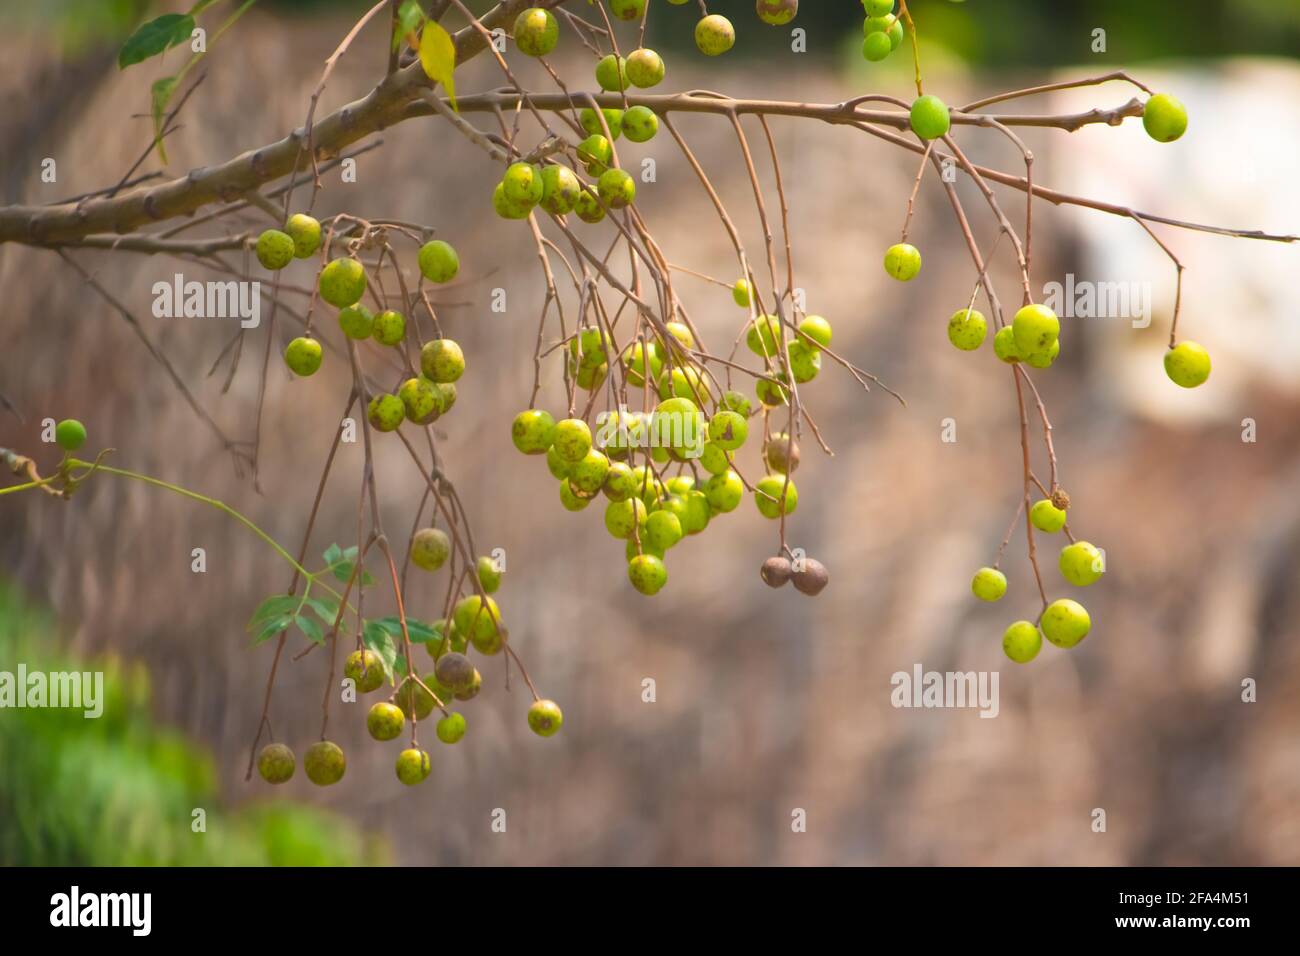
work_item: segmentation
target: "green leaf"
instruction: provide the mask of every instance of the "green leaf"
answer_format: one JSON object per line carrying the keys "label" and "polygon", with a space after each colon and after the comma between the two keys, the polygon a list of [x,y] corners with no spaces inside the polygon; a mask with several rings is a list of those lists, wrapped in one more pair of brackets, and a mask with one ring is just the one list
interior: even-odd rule
{"label": "green leaf", "polygon": [[124,43],[119,53],[119,68],[122,69],[157,55],[189,38],[195,26],[194,16],[172,13],[162,15],[140,26]]}
{"label": "green leaf", "polygon": [[420,61],[427,76],[444,87],[447,91],[453,110],[457,109],[456,104],[454,78],[453,74],[456,63],[456,54],[454,42],[450,34],[437,22],[430,21],[425,24],[421,37],[419,52]]}
{"label": "green leaf", "polygon": [[[337,544],[332,544],[323,554],[327,569],[342,583],[346,583],[351,578],[358,551],[357,546],[352,546],[345,550],[340,549]],[[363,568],[360,575],[361,585],[365,587],[374,583],[374,578]]]}
{"label": "green leaf", "polygon": [[[426,643],[434,639],[441,639],[442,633],[428,624],[408,617],[406,621],[408,634],[412,643]],[[402,637],[401,623],[399,617],[392,616],[373,620],[369,622],[381,628],[395,640],[400,641]]]}
{"label": "green leaf", "polygon": [[254,612],[247,626],[247,630],[252,631],[268,621],[282,617],[291,618],[297,611],[301,599],[293,595],[277,594],[269,597],[262,602]]}
{"label": "green leaf", "polygon": [[404,0],[398,12],[397,20],[394,26],[392,42],[392,50],[395,51],[399,49],[406,36],[417,31],[425,19],[425,15],[418,0]]}
{"label": "green leaf", "polygon": [[154,129],[154,144],[158,151],[161,162],[166,165],[167,159],[162,137],[165,110],[168,102],[178,82],[178,77],[165,77],[154,82],[151,87],[151,112]]}
{"label": "green leaf", "polygon": [[271,618],[263,622],[252,642],[253,646],[258,645],[288,628],[293,621],[292,615],[285,615]]}
{"label": "green leaf", "polygon": [[394,674],[394,665],[397,655],[396,645],[390,634],[375,621],[366,621],[363,630],[363,644],[379,654],[388,680],[392,682]]}
{"label": "green leaf", "polygon": [[294,622],[303,634],[310,640],[317,644],[324,644],[324,637],[320,625],[315,619],[303,614],[300,614],[294,617]]}
{"label": "green leaf", "polygon": [[338,601],[332,597],[316,598],[309,597],[304,599],[304,605],[312,610],[327,626],[332,627],[338,615],[339,607]]}

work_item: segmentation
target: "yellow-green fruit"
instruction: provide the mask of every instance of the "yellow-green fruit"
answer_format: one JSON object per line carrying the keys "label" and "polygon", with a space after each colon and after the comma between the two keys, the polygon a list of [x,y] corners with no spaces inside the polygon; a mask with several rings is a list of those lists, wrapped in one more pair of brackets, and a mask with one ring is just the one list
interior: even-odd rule
{"label": "yellow-green fruit", "polygon": [[770,25],[785,25],[794,19],[798,11],[798,0],[756,0],[756,14],[761,21]]}
{"label": "yellow-green fruit", "polygon": [[1040,623],[1043,636],[1054,645],[1067,649],[1075,646],[1086,637],[1090,629],[1090,616],[1082,605],[1071,599],[1060,599],[1053,602],[1044,610]]}
{"label": "yellow-green fruit", "polygon": [[802,340],[791,342],[788,346],[788,356],[790,368],[796,382],[802,384],[812,381],[819,374],[821,367],[821,351],[815,346],[811,346]]}
{"label": "yellow-green fruit", "polygon": [[638,497],[627,497],[616,501],[610,501],[605,510],[604,520],[606,528],[613,537],[620,539],[630,538],[634,530],[644,523],[647,517],[646,504]]}
{"label": "yellow-green fruit", "polygon": [[948,336],[952,344],[960,350],[969,351],[977,349],[982,343],[986,335],[987,329],[985,317],[978,311],[971,309],[963,309],[954,313],[948,324]]}
{"label": "yellow-green fruit", "polygon": [[584,510],[591,504],[593,497],[579,492],[573,487],[568,477],[559,483],[559,494],[562,506],[569,512],[578,512]]}
{"label": "yellow-green fruit", "polygon": [[916,247],[907,243],[899,243],[887,248],[884,260],[884,266],[887,273],[894,278],[900,281],[910,281],[919,273],[922,264],[921,255]]}
{"label": "yellow-green fruit", "polygon": [[950,109],[937,97],[929,94],[918,97],[914,102],[910,111],[910,124],[914,132],[923,139],[932,140],[943,136],[950,130]]}
{"label": "yellow-green fruit", "polygon": [[274,784],[284,783],[293,777],[296,767],[296,761],[293,752],[288,746],[278,743],[272,743],[264,747],[259,754],[257,764],[259,774],[268,782]]}
{"label": "yellow-green fruit", "polygon": [[374,317],[372,328],[372,334],[375,340],[384,346],[395,346],[402,342],[405,335],[405,320],[402,314],[394,310],[384,310]]}
{"label": "yellow-green fruit", "polygon": [[537,700],[529,708],[527,716],[528,726],[539,736],[548,737],[552,736],[560,730],[563,722],[563,717],[560,707],[553,700]]}
{"label": "yellow-green fruit", "polygon": [[361,340],[369,338],[373,331],[374,315],[364,306],[357,304],[340,310],[338,316],[339,326],[346,336],[352,339]]}
{"label": "yellow-green fruit", "polygon": [[521,12],[516,19],[512,31],[517,47],[521,53],[534,57],[544,56],[552,51],[558,43],[559,29],[557,20],[550,11],[537,7],[532,7]]}
{"label": "yellow-green fruit", "polygon": [[478,642],[487,641],[499,633],[499,626],[501,621],[500,612],[494,599],[490,597],[486,598],[486,605],[480,595],[470,595],[457,603],[454,612],[454,621],[457,631],[469,640]]}
{"label": "yellow-green fruit", "polygon": [[373,397],[368,406],[368,418],[371,425],[379,431],[384,432],[390,432],[396,430],[401,424],[405,417],[405,407],[401,399],[394,395],[384,394]]}
{"label": "yellow-green fruit", "polygon": [[541,170],[532,164],[521,162],[517,162],[510,165],[503,176],[502,183],[506,197],[513,203],[531,206],[539,202],[543,194],[543,184]]}
{"label": "yellow-green fruit", "polygon": [[606,217],[606,209],[599,201],[593,192],[588,189],[583,189],[580,194],[574,206],[574,212],[582,220],[590,224],[598,223]]}
{"label": "yellow-green fruit", "polygon": [[528,218],[532,207],[528,205],[515,203],[509,200],[505,193],[504,184],[499,181],[494,188],[492,200],[494,210],[499,217],[509,220],[520,220]]}
{"label": "yellow-green fruit", "polygon": [[416,532],[412,539],[410,550],[410,556],[413,563],[421,569],[432,572],[439,570],[449,558],[451,549],[450,538],[439,528],[425,528]]}
{"label": "yellow-green fruit", "polygon": [[353,680],[357,690],[363,693],[369,693],[383,685],[385,677],[382,661],[378,653],[369,649],[355,651],[348,656],[345,665],[345,677]]}
{"label": "yellow-green fruit", "polygon": [[346,760],[343,751],[337,744],[327,741],[320,741],[309,747],[304,756],[304,769],[310,781],[320,786],[332,785],[342,779],[346,770]]}
{"label": "yellow-green fruit", "polygon": [[1166,352],[1164,358],[1164,368],[1171,381],[1184,388],[1194,388],[1204,383],[1210,375],[1211,365],[1209,354],[1200,344],[1190,341],[1183,341],[1174,348]]}
{"label": "yellow-green fruit", "polygon": [[269,229],[260,234],[256,243],[255,252],[259,261],[264,268],[274,271],[285,268],[293,259],[295,247],[293,238],[285,232],[275,229]]}
{"label": "yellow-green fruit", "polygon": [[[667,570],[662,559],[652,553],[645,553],[632,558],[628,565],[628,577],[635,589],[642,594],[652,596],[658,593],[667,582]],[[653,545],[647,543],[647,549],[653,549]]]}
{"label": "yellow-green fruit", "polygon": [[1005,575],[997,569],[985,567],[977,571],[972,581],[972,593],[981,600],[989,602],[997,601],[1003,597],[1007,588],[1007,581]]}
{"label": "yellow-green fruit", "polygon": [[1059,559],[1059,567],[1063,576],[1068,582],[1077,586],[1088,586],[1101,578],[1105,570],[1105,557],[1100,549],[1086,541],[1078,541],[1063,547]]}
{"label": "yellow-green fruit", "polygon": [[1059,320],[1052,310],[1040,304],[1030,304],[1019,309],[1015,315],[1012,324],[1014,340],[1020,354],[1027,356],[1032,353],[1048,349],[1057,340],[1060,329]]}
{"label": "yellow-green fruit", "polygon": [[765,517],[771,519],[779,518],[783,509],[783,492],[785,514],[792,514],[797,510],[798,494],[794,482],[784,475],[767,475],[755,484],[755,501],[759,511]]}
{"label": "yellow-green fruit", "polygon": [[498,567],[497,561],[487,555],[478,557],[476,564],[476,573],[481,586],[486,593],[490,594],[494,593],[500,588],[502,569]]}
{"label": "yellow-green fruit", "polygon": [[864,38],[862,46],[863,57],[870,62],[879,62],[886,58],[893,50],[893,44],[887,32],[875,31],[867,34]]}
{"label": "yellow-green fruit", "polygon": [[636,193],[635,182],[627,172],[621,169],[611,168],[602,173],[597,184],[597,189],[599,197],[606,205],[613,209],[623,208],[629,205],[634,201]]}
{"label": "yellow-green fruit", "polygon": [[694,35],[697,48],[707,56],[716,56],[725,53],[733,47],[735,42],[735,32],[730,20],[720,15],[714,14],[703,17],[696,25]]}
{"label": "yellow-green fruit", "polygon": [[582,419],[565,419],[556,424],[553,435],[553,445],[561,458],[574,465],[584,459],[592,447],[592,438],[589,426]]}
{"label": "yellow-green fruit", "polygon": [[421,368],[425,376],[435,383],[451,383],[457,381],[465,371],[465,358],[460,346],[455,341],[448,339],[437,339],[426,342],[421,351]]}
{"label": "yellow-green fruit", "polygon": [[830,323],[824,317],[817,315],[807,315],[797,326],[799,332],[806,337],[799,340],[812,347],[829,347],[832,340],[832,329]]}
{"label": "yellow-green fruit", "polygon": [[644,540],[653,549],[660,552],[666,551],[679,542],[684,535],[681,519],[672,511],[665,509],[652,512],[646,520],[643,530]]}
{"label": "yellow-green fruit", "polygon": [[748,309],[751,302],[751,287],[747,280],[742,278],[736,281],[732,288],[733,300],[737,306]]}
{"label": "yellow-green fruit", "polygon": [[436,704],[433,693],[445,702],[444,690],[449,697],[452,691],[439,685],[432,673],[422,678],[423,686],[413,679],[408,678],[400,685],[394,696],[394,704],[400,708],[407,720],[423,721],[431,714]]}
{"label": "yellow-green fruit", "polygon": [[399,389],[398,396],[403,403],[407,419],[416,424],[424,424],[436,418],[439,411],[439,395],[433,383],[421,376],[405,380]]}
{"label": "yellow-green fruit", "polygon": [[299,259],[308,258],[316,252],[320,245],[322,233],[320,223],[313,217],[301,213],[291,216],[288,220],[284,231],[294,240],[294,256]]}
{"label": "yellow-green fruit", "polygon": [[625,70],[628,80],[635,86],[639,88],[652,88],[662,81],[665,75],[665,64],[659,54],[653,50],[645,48],[641,48],[631,52],[626,59]]}
{"label": "yellow-green fruit", "polygon": [[409,748],[402,751],[399,755],[396,762],[396,774],[400,782],[406,785],[415,785],[421,783],[428,777],[431,770],[430,760],[427,752],[417,749]]}
{"label": "yellow-green fruit", "polygon": [[1047,533],[1056,533],[1065,525],[1067,518],[1066,510],[1057,508],[1050,499],[1041,499],[1032,506],[1030,512],[1030,519],[1035,528]]}
{"label": "yellow-green fruit", "polygon": [[439,284],[448,282],[457,275],[459,268],[459,258],[454,248],[448,243],[442,240],[431,240],[422,246],[418,254],[418,265],[423,276],[430,281]]}
{"label": "yellow-green fruit", "polygon": [[367,729],[371,737],[376,740],[385,741],[394,739],[401,734],[405,720],[405,716],[400,708],[390,702],[378,702],[371,707],[367,715]]}
{"label": "yellow-green fruit", "polygon": [[579,115],[579,124],[588,135],[608,135],[609,139],[617,140],[622,133],[622,126],[623,110],[615,108],[604,108],[598,112],[591,108],[584,108]]}
{"label": "yellow-green fruit", "polygon": [[85,442],[87,435],[85,427],[80,421],[73,419],[61,420],[56,426],[55,433],[55,441],[64,451],[74,451],[80,448]]}
{"label": "yellow-green fruit", "polygon": [[733,451],[741,448],[747,439],[748,425],[747,420],[738,413],[725,409],[716,413],[710,421],[708,427],[708,435],[710,443],[725,451]]}
{"label": "yellow-green fruit", "polygon": [[539,204],[544,210],[554,215],[565,215],[573,210],[581,194],[581,184],[577,177],[568,167],[554,164],[543,167],[542,174],[543,193]]}
{"label": "yellow-green fruit", "polygon": [[1181,137],[1186,130],[1188,123],[1187,111],[1182,103],[1174,97],[1167,94],[1155,94],[1149,98],[1145,105],[1143,115],[1143,126],[1147,133],[1158,142],[1171,142]]}
{"label": "yellow-green fruit", "polygon": [[461,690],[455,692],[454,696],[456,700],[467,701],[472,699],[477,696],[481,689],[482,683],[482,677],[479,671],[475,669],[471,683],[466,687]]}
{"label": "yellow-green fruit", "polygon": [[1034,368],[1043,369],[1050,367],[1060,354],[1060,340],[1057,339],[1046,349],[1033,352],[1027,355],[1024,360],[1029,365]]}
{"label": "yellow-green fruit", "polygon": [[1018,663],[1027,663],[1035,658],[1041,649],[1042,637],[1037,627],[1030,622],[1021,620],[1014,623],[1005,631],[1002,643],[1005,654],[1011,660]]}
{"label": "yellow-green fruit", "polygon": [[451,712],[437,722],[435,729],[438,739],[445,744],[454,744],[463,738],[466,732],[466,719],[459,712]]}
{"label": "yellow-green fruit", "polygon": [[530,455],[546,454],[551,447],[554,439],[556,423],[552,416],[543,409],[528,409],[518,414],[513,420],[511,430],[512,442],[520,452]]}
{"label": "yellow-green fruit", "polygon": [[797,442],[790,439],[789,435],[783,431],[770,436],[764,445],[763,452],[764,462],[770,471],[782,474],[790,474],[797,470],[800,460],[800,450]]}
{"label": "yellow-green fruit", "polygon": [[738,507],[744,495],[744,486],[742,480],[735,471],[729,469],[718,474],[712,475],[704,485],[704,493],[713,513],[729,513]]}
{"label": "yellow-green fruit", "polygon": [[1012,364],[1022,361],[1024,357],[1016,344],[1012,326],[1008,325],[998,330],[994,338],[994,351],[997,358],[1007,364]]}
{"label": "yellow-green fruit", "polygon": [[772,357],[779,354],[782,337],[782,324],[779,317],[771,314],[757,317],[751,323],[746,333],[746,343],[748,348],[757,355],[764,357]]}
{"label": "yellow-green fruit", "polygon": [[[765,407],[774,408],[787,404],[789,396],[787,390],[783,384],[777,384],[765,379],[761,379],[756,382],[755,388],[756,396]],[[779,377],[784,381],[786,380],[783,372]]]}
{"label": "yellow-green fruit", "polygon": [[610,464],[609,459],[599,451],[592,449],[586,456],[575,464],[567,479],[574,490],[585,496],[593,496],[602,489]]}
{"label": "yellow-green fruit", "polygon": [[610,53],[598,62],[595,73],[597,82],[603,90],[611,92],[619,92],[627,89],[628,83],[626,72],[626,63],[622,58]]}
{"label": "yellow-green fruit", "polygon": [[367,280],[364,268],[356,259],[340,258],[331,261],[322,269],[318,282],[319,292],[324,301],[340,309],[354,305],[359,302],[367,288]]}
{"label": "yellow-green fruit", "polygon": [[647,107],[639,105],[630,108],[622,115],[621,124],[623,131],[629,140],[636,143],[644,143],[654,138],[658,131],[659,121],[657,115]]}
{"label": "yellow-green fruit", "polygon": [[295,375],[305,377],[313,375],[321,366],[323,354],[321,345],[318,341],[305,337],[297,337],[290,341],[284,353],[284,359],[286,364]]}
{"label": "yellow-green fruit", "polygon": [[601,134],[592,134],[577,145],[577,158],[585,164],[589,173],[596,175],[604,171],[613,158],[613,150],[609,140]]}

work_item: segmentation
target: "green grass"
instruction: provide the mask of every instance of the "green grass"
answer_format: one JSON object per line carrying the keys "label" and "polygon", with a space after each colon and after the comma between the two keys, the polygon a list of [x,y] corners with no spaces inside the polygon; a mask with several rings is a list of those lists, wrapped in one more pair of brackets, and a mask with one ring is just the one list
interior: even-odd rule
{"label": "green grass", "polygon": [[[0,708],[0,863],[7,865],[180,866],[284,865],[289,866],[367,865],[386,862],[387,850],[345,820],[312,808],[282,802],[231,810],[219,806],[214,760],[204,748],[155,722],[149,710],[150,680],[146,668],[112,658],[78,661],[59,650],[56,625],[49,614],[26,601],[11,587],[0,581],[0,670],[15,673],[20,662],[32,671],[104,671],[104,711],[98,719],[85,719],[81,710]],[[193,809],[206,811],[206,832],[192,832]]]}

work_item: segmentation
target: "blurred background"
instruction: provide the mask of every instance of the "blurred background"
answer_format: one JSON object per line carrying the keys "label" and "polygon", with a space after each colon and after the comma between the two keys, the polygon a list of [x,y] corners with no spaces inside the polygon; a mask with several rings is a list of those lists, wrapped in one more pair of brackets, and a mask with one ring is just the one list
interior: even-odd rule
{"label": "blurred background", "polygon": [[[776,118],[772,124],[786,179],[798,287],[835,328],[836,349],[906,396],[906,408],[830,366],[803,393],[834,457],[805,435],[791,542],[828,565],[833,583],[817,600],[763,586],[756,571],[777,535],[748,502],[669,554],[669,586],[653,600],[634,593],[598,510],[564,512],[544,463],[513,451],[507,423],[528,401],[542,280],[527,227],[493,217],[488,198],[499,171],[437,119],[416,119],[386,130],[347,186],[331,173],[315,210],[430,222],[460,250],[461,278],[438,292],[442,325],[469,356],[456,409],[435,427],[482,552],[504,547],[509,567],[499,597],[514,645],[541,691],[564,707],[564,731],[543,741],[526,729],[527,690],[490,658],[460,745],[429,744],[435,770],[424,786],[405,789],[392,776],[397,746],[368,739],[363,704],[335,705],[329,732],[349,754],[346,779],[330,789],[243,781],[273,647],[249,648],[248,615],[289,578],[275,554],[224,515],[153,488],[97,477],[68,503],[32,494],[0,498],[0,670],[105,669],[111,705],[99,722],[47,711],[0,711],[0,863],[769,864],[1295,864],[1300,862],[1300,435],[1294,247],[1155,227],[1186,265],[1180,332],[1211,350],[1214,376],[1194,393],[1173,386],[1160,366],[1174,295],[1174,268],[1134,222],[1084,208],[1035,204],[1034,281],[1150,282],[1153,320],[1065,318],[1061,361],[1035,378],[1049,410],[1074,532],[1106,549],[1108,575],[1081,594],[1055,572],[1056,541],[1039,538],[1049,596],[1083,600],[1094,624],[1085,643],[1017,667],[1001,654],[1002,629],[1039,608],[1020,525],[1007,552],[1008,597],[983,606],[968,591],[973,570],[991,562],[1019,499],[1020,453],[1014,383],[988,347],[961,354],[946,339],[947,316],[967,303],[976,275],[934,172],[922,184],[911,235],[926,261],[918,282],[895,284],[879,266],[902,224],[917,157],[856,131]],[[1174,218],[1283,233],[1298,232],[1300,4],[1265,1],[1057,4],[1014,0],[914,0],[927,88],[954,105],[1015,88],[1125,69],[1187,103],[1191,127],[1176,145],[1155,144],[1135,121],[1073,132],[1024,130],[1039,183]],[[0,444],[55,464],[39,422],[75,415],[117,463],[225,500],[296,549],[349,382],[341,361],[297,382],[273,360],[262,429],[260,494],[232,463],[125,321],[52,252],[0,246],[5,319],[0,367]],[[115,52],[137,23],[172,7],[139,2],[8,2],[0,38],[0,183],[6,203],[47,203],[116,183],[149,142],[148,84],[178,69],[187,50],[119,72]],[[260,3],[209,54],[168,149],[168,177],[274,140],[303,121],[324,60],[368,3]],[[737,24],[737,49],[709,62],[690,45],[695,8],[656,3],[648,40],[668,61],[666,88],[827,103],[874,91],[911,99],[911,62],[904,49],[879,65],[862,60],[860,4],[803,2],[806,54],[739,0],[708,5]],[[155,280],[220,278],[191,262],[74,249],[70,254],[127,306],[227,435],[252,437],[266,324],[254,334],[228,393],[211,369],[234,324],[151,316]],[[726,234],[669,135],[625,152],[657,159],[657,182],[641,185],[638,206],[671,261],[729,281],[737,270]],[[923,669],[1000,672],[999,715],[891,707],[891,675]],[[677,118],[755,256],[762,236],[735,135],[715,118]],[[271,715],[276,736],[301,753],[317,735],[327,656],[318,652],[281,669]],[[354,542],[362,450],[342,446],[309,554]],[[370,26],[338,65],[317,116],[369,91],[386,62],[386,26]],[[389,533],[404,536],[424,486],[397,442],[381,442],[376,461]],[[744,317],[726,290],[683,274],[677,285],[707,341],[724,353]],[[1007,111],[1057,113],[1123,105],[1135,90],[1112,84],[1010,104]],[[1019,174],[1021,157],[993,131],[960,131],[971,159]],[[590,58],[568,41],[553,60],[573,88],[590,88]],[[997,226],[965,178],[958,186],[983,250]],[[483,56],[457,70],[460,93],[501,84]],[[1000,247],[992,271],[1005,305],[1017,302],[1014,259]],[[445,580],[413,589],[413,614],[438,616]],[[550,359],[541,404],[563,408],[558,358]],[[1012,221],[1024,217],[1023,194],[998,188]],[[522,80],[543,86],[544,73],[512,56]],[[192,808],[208,809],[207,834],[190,833]],[[776,207],[771,167],[758,159],[770,209]],[[286,281],[309,286],[312,267],[297,263]],[[40,181],[44,157],[57,159],[58,183]],[[191,573],[192,548],[206,549],[208,572]],[[490,311],[493,288],[507,290],[507,312]],[[227,221],[260,231],[257,213]],[[276,350],[295,332],[281,319]],[[611,233],[587,226],[598,249]]]}

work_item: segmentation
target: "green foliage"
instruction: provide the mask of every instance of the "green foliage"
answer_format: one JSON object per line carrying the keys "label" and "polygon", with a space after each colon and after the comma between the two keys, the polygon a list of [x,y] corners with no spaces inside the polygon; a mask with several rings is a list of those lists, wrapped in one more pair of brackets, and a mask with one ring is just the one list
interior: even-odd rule
{"label": "green foliage", "polygon": [[171,13],[160,16],[141,25],[126,41],[119,52],[118,63],[120,69],[139,63],[189,39],[195,27],[194,16]]}
{"label": "green foliage", "polygon": [[[54,622],[24,602],[12,589],[0,583],[0,660],[11,670],[20,660],[32,671],[92,670],[104,672],[102,717],[89,719],[78,709],[5,709],[0,719],[0,861],[19,866],[283,865],[287,866],[366,865],[385,862],[387,853],[347,822],[324,812],[283,802],[228,811],[219,807],[216,769],[211,755],[178,733],[158,726],[149,713],[150,679],[145,667],[111,658],[79,661],[53,650]],[[206,832],[191,831],[193,809],[206,809]]]}

